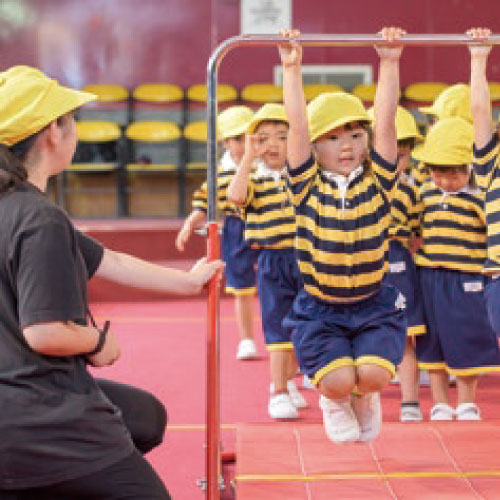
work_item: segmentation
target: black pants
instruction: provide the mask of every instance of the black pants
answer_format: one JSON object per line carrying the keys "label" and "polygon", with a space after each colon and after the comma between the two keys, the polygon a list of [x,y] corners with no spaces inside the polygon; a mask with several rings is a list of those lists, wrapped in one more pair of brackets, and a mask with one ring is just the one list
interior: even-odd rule
{"label": "black pants", "polygon": [[0,500],[170,500],[170,496],[158,475],[137,450],[125,459],[96,473],[73,480],[41,488],[12,491],[5,490],[0,492]]}
{"label": "black pants", "polygon": [[123,420],[131,435],[137,450],[126,459],[96,473],[70,481],[46,487],[12,491],[0,490],[0,500],[166,500],[171,499],[161,480],[149,464],[141,455],[148,452],[162,442],[167,422],[167,415],[163,404],[149,392],[124,384],[97,378],[98,385],[112,403],[121,410]]}
{"label": "black pants", "polygon": [[146,453],[161,443],[163,439],[167,422],[167,413],[162,403],[154,396],[150,393],[132,386],[102,379],[97,379],[98,385],[112,403],[121,410],[124,423],[129,430],[136,448],[142,453]]}

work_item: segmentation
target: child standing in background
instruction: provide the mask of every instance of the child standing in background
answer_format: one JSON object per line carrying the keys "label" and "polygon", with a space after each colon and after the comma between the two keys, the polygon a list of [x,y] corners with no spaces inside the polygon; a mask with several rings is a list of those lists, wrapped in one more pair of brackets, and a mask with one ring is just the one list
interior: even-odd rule
{"label": "child standing in background", "polygon": [[404,32],[397,28],[386,28],[381,33],[385,43],[376,47],[381,62],[374,108],[376,118],[373,150],[372,151],[370,119],[360,100],[351,95],[340,93],[321,94],[306,107],[301,71],[302,47],[293,39],[301,34],[295,30],[283,32],[290,41],[279,46],[283,70],[284,101],[289,121],[288,152],[290,187],[296,212],[297,229],[296,248],[300,271],[304,285],[284,323],[293,328],[292,338],[302,370],[311,378],[321,393],[320,400],[326,434],[332,441],[339,442],[374,439],[379,432],[382,418],[379,393],[395,375],[395,367],[402,359],[406,333],[404,298],[394,287],[383,283],[388,245],[387,233],[390,222],[390,201],[396,180],[397,142],[395,120],[399,89],[399,61],[402,50],[396,41]]}
{"label": "child standing in background", "polygon": [[[245,144],[244,135],[253,116],[252,110],[244,106],[235,106],[222,111],[217,118],[218,135],[225,150],[219,165],[217,183],[218,208],[224,215],[224,221],[222,239],[222,257],[225,263],[226,291],[234,295],[235,301],[235,309],[240,339],[236,356],[240,360],[253,359],[257,357],[257,350],[254,339],[253,325],[255,288],[256,280],[255,267],[258,255],[257,251],[250,248],[243,238],[244,224],[237,208],[227,199],[227,189],[245,150]],[[193,210],[184,223],[176,238],[176,248],[182,252],[193,231],[205,224],[207,205],[207,187],[206,182],[193,195]]]}
{"label": "child standing in background", "polygon": [[413,209],[416,203],[414,188],[415,182],[411,174],[411,164],[410,155],[418,140],[423,139],[418,131],[416,123],[411,113],[398,105],[396,120],[398,155],[397,182],[391,206],[392,221],[389,229],[389,252],[388,257],[389,265],[385,280],[402,292],[406,300],[406,313],[408,325],[404,356],[398,367],[398,373],[401,391],[401,402],[400,421],[405,422],[422,421],[422,414],[420,409],[418,396],[419,382],[419,373],[415,350],[415,337],[426,333],[421,295],[417,278],[416,268],[411,251],[419,225],[418,215]]}
{"label": "child standing in background", "polygon": [[[277,419],[290,419],[298,417],[297,408],[305,408],[306,402],[292,381],[297,369],[291,337],[291,329],[282,325],[282,320],[289,310],[301,286],[294,249],[295,229],[295,213],[287,192],[286,179],[286,167],[288,122],[284,107],[279,104],[266,104],[258,110],[249,126],[244,154],[240,165],[229,186],[228,195],[231,201],[241,207],[245,223],[245,239],[252,247],[260,249],[257,270],[257,278],[263,326],[267,348],[270,352],[271,393],[268,407],[269,417]],[[255,162],[259,162],[257,169],[252,173]]]}
{"label": "child standing in background", "polygon": [[[429,370],[434,405],[431,410],[430,419],[434,421],[458,420],[467,421],[480,420],[480,411],[475,402],[478,374],[500,370],[500,357],[497,339],[489,324],[484,295],[484,286],[487,280],[481,273],[486,256],[486,223],[484,209],[484,192],[474,185],[472,173],[472,154],[473,134],[472,125],[461,118],[447,118],[439,120],[429,131],[422,149],[414,156],[428,167],[432,179],[418,188],[417,211],[420,215],[422,243],[415,256],[426,317],[427,334],[417,337],[417,355],[420,367]],[[456,375],[457,393],[457,405],[455,410],[449,404],[448,374]]]}

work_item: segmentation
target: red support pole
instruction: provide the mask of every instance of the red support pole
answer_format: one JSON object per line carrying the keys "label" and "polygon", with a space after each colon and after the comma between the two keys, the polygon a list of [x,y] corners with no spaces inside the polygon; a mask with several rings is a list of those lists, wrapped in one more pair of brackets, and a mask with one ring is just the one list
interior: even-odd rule
{"label": "red support pole", "polygon": [[[219,479],[221,475],[220,436],[220,377],[219,354],[219,308],[220,290],[219,279],[215,276],[208,285],[208,302],[207,321],[208,325],[207,346],[207,376],[206,409],[207,420],[206,435],[206,446],[207,500],[220,500]],[[207,228],[207,257],[209,261],[219,259],[220,249],[218,226],[217,222],[210,222]]]}

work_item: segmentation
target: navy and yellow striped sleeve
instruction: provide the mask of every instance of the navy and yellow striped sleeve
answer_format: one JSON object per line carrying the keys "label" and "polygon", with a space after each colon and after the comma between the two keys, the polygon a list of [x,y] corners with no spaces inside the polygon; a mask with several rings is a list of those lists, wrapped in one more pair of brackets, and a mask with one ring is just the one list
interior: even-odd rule
{"label": "navy and yellow striped sleeve", "polygon": [[312,153],[308,160],[302,165],[294,169],[288,168],[289,180],[289,185],[291,193],[291,197],[292,203],[296,206],[301,205],[306,199],[312,185],[313,184],[318,172],[318,165],[313,156]]}
{"label": "navy and yellow striped sleeve", "polygon": [[192,202],[192,209],[201,211],[207,213],[207,183],[206,181],[193,193]]}
{"label": "navy and yellow striped sleeve", "polygon": [[486,189],[490,187],[494,174],[495,168],[496,168],[499,151],[499,142],[497,133],[494,133],[491,139],[487,145],[480,149],[479,149],[474,145],[473,151],[474,153],[474,169],[476,181],[481,188]]}
{"label": "navy and yellow striped sleeve", "polygon": [[389,229],[389,237],[400,240],[404,243],[408,241],[412,234],[418,234],[420,226],[420,213],[418,207],[418,194],[415,186],[405,182],[400,182],[394,192],[391,207],[391,214],[392,220]]}
{"label": "navy and yellow striped sleeve", "polygon": [[397,178],[396,173],[397,167],[397,163],[390,163],[381,156],[374,150],[371,151],[371,166],[378,184],[390,199],[392,197]]}

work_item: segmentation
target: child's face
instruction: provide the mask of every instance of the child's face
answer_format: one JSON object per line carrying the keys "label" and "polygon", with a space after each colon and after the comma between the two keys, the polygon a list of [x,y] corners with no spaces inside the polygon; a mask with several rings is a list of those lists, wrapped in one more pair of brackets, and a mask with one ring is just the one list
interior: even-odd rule
{"label": "child's face", "polygon": [[331,130],[315,141],[314,146],[319,164],[326,170],[346,176],[365,161],[369,154],[368,137],[368,133],[363,129],[359,123],[354,122]]}
{"label": "child's face", "polygon": [[261,160],[270,168],[274,170],[280,170],[285,166],[287,155],[287,144],[288,126],[286,123],[276,122],[262,122],[258,127],[255,132],[259,139],[260,146],[265,148],[264,152],[261,156]]}
{"label": "child's face", "polygon": [[245,149],[245,138],[244,134],[238,136],[229,138],[224,140],[223,145],[225,149],[229,151],[233,160],[236,164],[240,163],[244,153]]}
{"label": "child's face", "polygon": [[470,175],[470,169],[466,166],[436,166],[432,165],[429,169],[431,178],[435,185],[442,189],[443,191],[454,192],[458,191],[463,188],[469,183]]}

